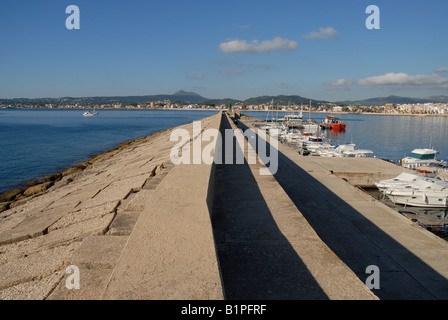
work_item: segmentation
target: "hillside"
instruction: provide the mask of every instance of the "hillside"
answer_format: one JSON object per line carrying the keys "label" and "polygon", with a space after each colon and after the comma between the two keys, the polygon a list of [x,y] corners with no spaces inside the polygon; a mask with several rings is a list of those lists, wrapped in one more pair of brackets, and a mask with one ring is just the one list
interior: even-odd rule
{"label": "hillside", "polygon": [[381,106],[388,103],[401,104],[406,104],[429,103],[448,103],[448,96],[435,96],[424,98],[417,98],[403,97],[391,95],[387,97],[379,97],[367,99],[351,101],[341,101],[337,102],[338,104],[353,105],[377,106]]}
{"label": "hillside", "polygon": [[142,96],[119,96],[77,97],[43,98],[27,99],[29,98],[0,99],[0,105],[36,105],[43,106],[47,104],[58,105],[79,105],[84,106],[104,104],[122,104],[126,105],[133,104],[146,104],[157,101],[170,100],[171,103],[188,104],[227,105],[230,103],[233,105],[240,103],[247,105],[252,105],[269,104],[273,101],[275,105],[299,105],[301,104],[308,105],[311,99],[312,105],[325,104],[359,105],[374,106],[381,106],[388,103],[403,104],[428,103],[428,102],[439,103],[448,103],[448,96],[435,96],[424,98],[415,98],[395,96],[393,95],[386,97],[377,97],[368,99],[339,101],[334,102],[307,98],[296,95],[261,96],[249,98],[243,101],[231,98],[219,99],[208,99],[194,92],[181,90],[171,94],[146,95]]}

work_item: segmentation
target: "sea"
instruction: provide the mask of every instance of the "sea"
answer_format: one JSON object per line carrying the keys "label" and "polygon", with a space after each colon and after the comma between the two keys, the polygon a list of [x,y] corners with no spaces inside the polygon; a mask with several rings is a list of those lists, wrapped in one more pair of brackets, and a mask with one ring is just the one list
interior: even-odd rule
{"label": "sea", "polygon": [[149,135],[158,131],[189,123],[216,114],[218,110],[99,110],[99,117],[83,117],[84,110],[0,109],[0,194],[7,191],[20,187],[31,181],[62,171],[91,157],[113,148],[126,141]]}

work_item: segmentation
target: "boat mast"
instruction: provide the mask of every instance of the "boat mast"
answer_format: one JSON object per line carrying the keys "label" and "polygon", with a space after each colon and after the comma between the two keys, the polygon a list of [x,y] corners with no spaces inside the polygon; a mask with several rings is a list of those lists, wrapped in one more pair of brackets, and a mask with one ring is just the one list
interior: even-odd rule
{"label": "boat mast", "polygon": [[310,120],[311,106],[311,99],[310,101],[309,114],[309,124],[311,121],[310,122],[311,118]]}
{"label": "boat mast", "polygon": [[[277,107],[277,113],[275,121],[277,124],[278,120],[278,105]],[[274,99],[272,99],[272,104],[274,104]]]}
{"label": "boat mast", "polygon": [[[318,123],[317,128],[317,140],[319,143],[319,127],[320,127]],[[310,111],[311,109],[311,99],[310,101]]]}
{"label": "boat mast", "polygon": [[268,111],[266,117],[266,122],[268,122],[269,112],[270,108],[268,104]]}

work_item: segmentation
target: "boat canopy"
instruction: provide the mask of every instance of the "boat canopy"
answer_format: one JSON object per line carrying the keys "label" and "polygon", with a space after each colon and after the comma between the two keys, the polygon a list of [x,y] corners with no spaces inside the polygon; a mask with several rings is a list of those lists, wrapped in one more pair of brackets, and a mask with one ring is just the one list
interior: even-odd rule
{"label": "boat canopy", "polygon": [[412,153],[408,156],[416,159],[425,160],[432,160],[436,158],[436,153],[420,153],[410,152]]}

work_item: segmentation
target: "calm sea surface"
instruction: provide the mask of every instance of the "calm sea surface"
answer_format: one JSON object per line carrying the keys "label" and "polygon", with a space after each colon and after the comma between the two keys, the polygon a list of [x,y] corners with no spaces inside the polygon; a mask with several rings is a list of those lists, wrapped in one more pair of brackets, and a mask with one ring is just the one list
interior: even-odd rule
{"label": "calm sea surface", "polygon": [[[97,118],[84,118],[81,110],[38,110],[0,109],[0,193],[19,186],[24,183],[68,168],[77,163],[83,162],[91,156],[112,148],[125,141],[145,136],[161,130],[191,122],[217,113],[217,111],[161,110],[102,110]],[[336,145],[353,141],[360,148],[372,150],[377,157],[396,161],[405,156],[414,148],[432,146],[438,150],[442,159],[448,158],[448,118],[341,114],[339,118],[347,123],[347,131],[338,133],[323,131]],[[250,116],[265,120],[267,112],[243,112]],[[304,118],[310,117],[319,121],[325,118],[325,114],[304,113]],[[283,117],[285,113],[279,111],[279,117]]]}
{"label": "calm sea surface", "polygon": [[155,132],[184,124],[216,114],[218,111],[182,110],[101,110],[98,117],[82,117],[82,110],[35,110],[13,109],[0,109],[0,193],[19,186],[25,182],[34,180],[63,170],[86,160],[91,156],[113,148],[123,142],[148,135]]}

